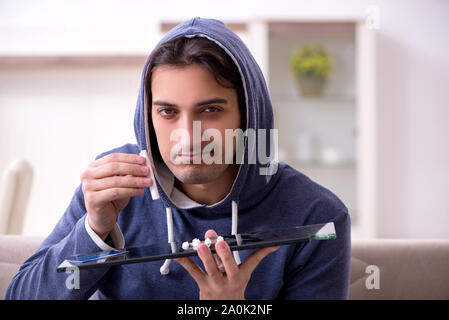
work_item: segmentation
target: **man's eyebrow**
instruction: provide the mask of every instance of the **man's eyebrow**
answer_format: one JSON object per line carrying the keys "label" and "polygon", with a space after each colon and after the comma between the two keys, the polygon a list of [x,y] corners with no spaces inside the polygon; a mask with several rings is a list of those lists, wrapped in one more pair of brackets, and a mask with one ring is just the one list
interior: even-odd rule
{"label": "man's eyebrow", "polygon": [[[225,104],[229,102],[225,99],[221,98],[211,98],[213,99],[208,99],[200,101],[196,103],[195,102],[195,106],[201,106],[216,103]],[[157,100],[155,101],[153,101],[153,105],[156,105],[170,107],[178,107],[177,105],[169,102]]]}

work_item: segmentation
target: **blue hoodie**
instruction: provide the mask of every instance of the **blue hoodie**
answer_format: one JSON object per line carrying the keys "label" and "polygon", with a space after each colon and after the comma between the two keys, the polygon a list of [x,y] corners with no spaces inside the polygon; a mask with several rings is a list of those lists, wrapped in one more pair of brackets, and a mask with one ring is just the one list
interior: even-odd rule
{"label": "blue hoodie", "polygon": [[[213,205],[202,205],[190,199],[174,186],[174,176],[163,162],[155,162],[155,176],[160,199],[153,200],[148,187],[143,195],[134,197],[118,216],[117,223],[111,235],[112,243],[104,243],[89,227],[82,189],[78,187],[68,208],[52,232],[33,255],[26,260],[12,280],[5,295],[6,299],[87,299],[92,296],[98,299],[198,299],[200,290],[189,274],[177,263],[170,263],[168,275],[161,275],[162,261],[122,265],[105,268],[81,270],[79,274],[79,287],[67,286],[69,274],[56,272],[57,266],[65,259],[73,254],[94,252],[115,248],[144,246],[167,241],[167,232],[173,231],[174,241],[181,242],[202,237],[208,229],[213,229],[220,235],[230,234],[233,221],[238,227],[238,232],[250,232],[328,222],[334,222],[338,239],[326,241],[315,241],[284,246],[266,257],[253,272],[245,293],[246,299],[346,299],[348,294],[350,263],[350,218],[346,207],[335,195],[285,163],[273,161],[266,163],[248,163],[248,143],[245,147],[245,161],[241,165],[232,187],[224,199]],[[235,62],[242,76],[245,92],[247,116],[247,129],[273,129],[273,110],[263,75],[252,55],[243,42],[220,21],[210,19],[194,18],[177,26],[164,36],[156,47],[176,37],[205,37],[221,46]],[[113,152],[138,154],[145,149],[153,162],[149,136],[151,121],[146,112],[144,77],[151,53],[143,69],[134,122],[137,144],[128,144],[101,154],[98,158]],[[238,253],[242,262],[254,251],[246,250]],[[173,227],[167,221],[166,208],[171,208]],[[260,174],[263,168],[271,168],[273,174]],[[268,138],[267,154],[271,154],[273,145]],[[238,215],[231,221],[231,211],[236,211],[238,205]],[[193,261],[201,265],[199,258],[194,256]]]}

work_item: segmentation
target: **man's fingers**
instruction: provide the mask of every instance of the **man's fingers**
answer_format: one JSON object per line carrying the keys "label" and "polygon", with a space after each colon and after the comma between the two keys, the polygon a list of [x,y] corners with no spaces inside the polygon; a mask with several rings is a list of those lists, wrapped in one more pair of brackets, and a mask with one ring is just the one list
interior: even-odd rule
{"label": "man's fingers", "polygon": [[[92,162],[89,166],[87,170],[81,175],[81,178],[91,177],[98,178],[104,177],[104,175],[96,176],[92,176],[92,172],[103,172],[101,171],[95,170],[106,165],[108,166],[104,167],[110,171],[106,176],[109,176],[121,174],[124,175],[129,174],[139,176],[147,175],[149,171],[147,167],[142,173],[138,171],[141,170],[141,167],[146,167],[146,159],[143,157],[135,154],[117,153],[112,153],[114,154],[109,154]],[[129,168],[137,169],[138,172],[133,171],[129,173]],[[154,164],[151,164],[151,168],[155,170]]]}
{"label": "man's fingers", "polygon": [[220,272],[225,273],[225,270],[223,262],[222,263],[221,259],[218,254],[213,254],[213,256],[216,262],[218,268]]}
{"label": "man's fingers", "polygon": [[91,192],[84,196],[87,197],[95,197],[95,199],[85,199],[92,203],[98,204],[107,203],[111,201],[128,198],[141,195],[145,192],[143,188],[110,188],[112,189],[101,190],[103,191]]}
{"label": "man's fingers", "polygon": [[90,179],[83,182],[83,186],[85,190],[94,191],[99,191],[112,188],[143,188],[151,186],[153,182],[150,178],[142,177],[136,177],[129,175],[125,176],[117,176],[109,177],[101,179]]}
{"label": "man's fingers", "polygon": [[274,247],[266,247],[258,250],[254,252],[247,258],[245,262],[240,265],[240,269],[245,272],[249,274],[253,274],[252,273],[259,263],[269,254],[279,249],[279,245]]}
{"label": "man's fingers", "polygon": [[219,270],[210,250],[207,245],[203,244],[200,244],[197,249],[198,250],[198,254],[202,262],[207,273],[211,278],[215,278],[223,276],[222,275],[222,274]]}
{"label": "man's fingers", "polygon": [[112,153],[98,159],[91,163],[91,167],[97,167],[105,164],[111,162],[119,162],[133,164],[145,164],[145,158],[141,156],[135,154],[117,153]]}
{"label": "man's fingers", "polygon": [[149,168],[145,165],[132,164],[120,162],[110,162],[112,163],[107,163],[97,167],[92,168],[88,168],[85,173],[83,173],[82,177],[87,178],[95,179],[99,179],[107,177],[111,177],[117,175],[123,175],[142,176],[147,176],[149,172]]}
{"label": "man's fingers", "polygon": [[215,247],[218,255],[222,262],[227,276],[231,280],[237,277],[239,272],[239,268],[236,263],[234,259],[231,251],[227,243],[223,241],[221,241],[216,243]]}
{"label": "man's fingers", "polygon": [[[220,272],[224,273],[225,271],[223,263],[220,258],[218,254],[214,253],[213,256],[216,263],[217,267]],[[210,229],[205,233],[205,239],[208,238],[212,240],[216,240],[218,236],[216,232],[214,230]]]}
{"label": "man's fingers", "polygon": [[187,258],[177,258],[173,260],[177,262],[192,276],[192,277],[197,283],[200,286],[204,281],[205,274],[204,273],[191,259],[186,257]]}
{"label": "man's fingers", "polygon": [[207,232],[206,230],[205,237],[205,238],[209,238],[213,239],[212,238],[216,239],[218,236],[216,232],[214,230],[210,229]]}

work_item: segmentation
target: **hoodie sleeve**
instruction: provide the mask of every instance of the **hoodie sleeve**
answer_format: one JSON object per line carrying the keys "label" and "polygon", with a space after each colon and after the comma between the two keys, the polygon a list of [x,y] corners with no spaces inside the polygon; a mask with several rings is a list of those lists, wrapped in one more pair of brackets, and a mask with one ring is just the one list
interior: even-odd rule
{"label": "hoodie sleeve", "polygon": [[284,285],[280,297],[282,299],[293,299],[297,300],[301,299],[312,300],[329,299],[333,300],[338,299],[347,299],[348,295],[350,276],[351,242],[350,237],[350,216],[346,211],[339,213],[333,221],[336,228],[337,238],[333,240],[323,241],[312,241],[305,244],[296,251],[288,267],[284,276]]}
{"label": "hoodie sleeve", "polygon": [[[102,250],[91,237],[86,229],[85,220],[87,216],[84,204],[84,197],[80,186],[79,186],[68,208],[52,232],[33,255],[25,261],[10,283],[5,295],[5,299],[88,299],[96,290],[99,282],[107,272],[107,268],[73,271],[69,273],[60,273],[56,271],[58,265],[73,254],[95,252]],[[79,282],[75,283],[75,272],[79,272]]]}

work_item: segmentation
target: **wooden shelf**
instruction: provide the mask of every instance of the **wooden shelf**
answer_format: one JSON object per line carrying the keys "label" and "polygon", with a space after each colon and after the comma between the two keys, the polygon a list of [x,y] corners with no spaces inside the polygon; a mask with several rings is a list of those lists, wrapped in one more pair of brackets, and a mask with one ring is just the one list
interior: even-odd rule
{"label": "wooden shelf", "polygon": [[303,97],[298,94],[297,96],[292,95],[288,95],[273,94],[271,97],[272,102],[278,104],[289,104],[287,105],[296,104],[306,105],[321,106],[328,106],[328,105],[332,106],[336,105],[337,106],[355,106],[356,102],[355,97],[349,97],[341,95],[340,96],[332,95],[325,95],[321,97],[313,98]]}
{"label": "wooden shelf", "polygon": [[336,22],[329,21],[323,22],[313,22],[275,21],[268,22],[269,35],[280,35],[309,36],[321,36],[319,35],[331,36],[350,35],[355,33],[355,22],[334,21]]}
{"label": "wooden shelf", "polygon": [[70,67],[81,66],[90,66],[94,67],[103,66],[120,66],[139,65],[143,66],[146,60],[147,56],[143,55],[66,55],[43,56],[0,56],[0,68],[19,68],[23,67],[26,68],[31,67],[60,66]]}

